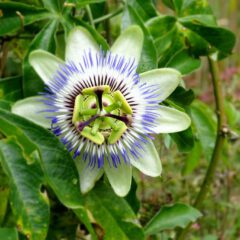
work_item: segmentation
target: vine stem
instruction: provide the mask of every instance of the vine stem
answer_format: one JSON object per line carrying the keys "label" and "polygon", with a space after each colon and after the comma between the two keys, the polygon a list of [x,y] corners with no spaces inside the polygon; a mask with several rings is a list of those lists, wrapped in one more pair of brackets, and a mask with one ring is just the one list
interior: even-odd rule
{"label": "vine stem", "polygon": [[124,9],[122,8],[117,9],[116,11],[103,16],[103,17],[98,18],[93,20],[93,21],[95,24],[109,19],[123,12]]}
{"label": "vine stem", "polygon": [[86,5],[86,11],[91,25],[95,30],[95,26],[92,13],[91,9],[89,5]]}
{"label": "vine stem", "polygon": [[[208,192],[210,186],[214,178],[215,172],[217,168],[220,157],[226,136],[228,135],[229,131],[227,127],[225,114],[224,107],[224,97],[222,87],[222,82],[220,77],[219,70],[217,63],[208,57],[209,68],[210,70],[214,92],[215,104],[216,104],[217,126],[217,134],[214,148],[210,162],[204,179],[199,192],[193,205],[195,208],[199,208],[203,202]],[[185,237],[190,228],[192,224],[190,223],[186,228],[180,231],[176,237],[177,240],[185,240]]]}

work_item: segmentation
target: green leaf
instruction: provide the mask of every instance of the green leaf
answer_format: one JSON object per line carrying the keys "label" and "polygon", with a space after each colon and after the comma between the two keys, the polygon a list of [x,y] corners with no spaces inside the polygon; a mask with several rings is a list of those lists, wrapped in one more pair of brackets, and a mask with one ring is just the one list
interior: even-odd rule
{"label": "green leaf", "polygon": [[197,139],[194,143],[194,146],[192,150],[187,156],[185,160],[185,164],[183,170],[183,175],[187,175],[193,172],[193,170],[197,167],[201,156],[202,150],[200,142]]}
{"label": "green leaf", "polygon": [[237,128],[237,124],[240,124],[240,113],[237,109],[235,105],[231,102],[227,100],[225,100],[224,105],[224,107],[227,119],[227,122],[232,129]]}
{"label": "green leaf", "polygon": [[46,10],[29,5],[21,3],[15,2],[0,2],[0,9],[2,13],[2,17],[0,17],[0,36],[3,36],[10,33],[14,33],[15,31],[20,30],[23,26],[21,25],[28,25],[34,22],[38,21],[51,17],[47,11]]}
{"label": "green leaf", "polygon": [[0,97],[6,100],[13,101],[15,101],[22,98],[22,77],[20,76],[14,76],[16,77],[1,78],[0,81]]}
{"label": "green leaf", "polygon": [[[226,29],[218,27],[208,26],[203,25],[197,22],[190,21],[183,18],[179,20],[183,26],[191,30],[199,35],[209,43],[212,47],[216,48],[216,50],[223,54],[227,55],[231,54],[236,41],[235,35],[230,31]],[[210,51],[215,52],[215,50],[214,49],[210,49]]]}
{"label": "green leaf", "polygon": [[[0,204],[0,227],[2,224],[7,211],[8,200],[9,194],[9,188],[4,186],[3,187],[1,182],[0,185],[0,201],[1,199]],[[1,164],[0,162],[0,166],[1,168]]]}
{"label": "green leaf", "polygon": [[59,0],[50,0],[52,1],[46,0],[42,0],[44,7],[50,11],[50,12],[57,13],[61,13],[63,4],[63,1]]}
{"label": "green leaf", "polygon": [[164,53],[160,59],[158,63],[158,65],[161,69],[161,67],[166,67],[166,66],[171,59],[180,51],[185,48],[185,46],[182,33],[178,31],[176,31],[175,36],[172,40],[171,43],[170,47]]}
{"label": "green leaf", "polygon": [[[174,4],[175,0],[163,0],[163,2],[165,5],[173,10],[175,9],[175,8]],[[178,2],[182,2],[182,0],[181,0]]]}
{"label": "green leaf", "polygon": [[[80,192],[79,181],[79,177],[75,166],[73,160],[70,155],[68,151],[64,147],[62,143],[49,131],[23,118],[0,109],[0,114],[2,118],[10,124],[16,127],[19,131],[21,130],[27,138],[31,140],[38,148],[41,156],[40,160],[41,166],[45,175],[46,179],[48,183],[55,193],[60,201],[66,206],[70,208],[77,208],[82,207],[82,197]],[[14,128],[12,134],[14,134]]]}
{"label": "green leaf", "polygon": [[155,234],[164,230],[175,229],[173,228],[179,227],[183,228],[187,226],[189,223],[194,222],[200,217],[203,215],[196,209],[188,205],[180,203],[175,203],[177,204],[162,207],[158,213],[151,219],[145,227],[145,231],[146,235],[148,235]]}
{"label": "green leaf", "polygon": [[[209,5],[209,1],[207,0],[181,0],[182,3],[180,9],[179,8],[181,17],[182,16],[197,15],[199,14],[204,15],[212,15],[212,17],[214,22],[216,20],[212,14],[212,12],[211,8]],[[179,2],[179,0],[174,0],[175,2]]]}
{"label": "green leaf", "polygon": [[161,37],[166,34],[174,28],[176,24],[177,19],[175,17],[171,16],[158,16],[156,17],[151,19],[147,22],[146,23],[147,29],[148,29],[150,33],[153,37],[155,39],[159,38],[161,35]]}
{"label": "green leaf", "polygon": [[[200,64],[199,56],[208,56],[210,55],[220,60],[231,54],[233,48],[235,44],[235,37],[233,33],[223,28],[217,27],[216,20],[208,3],[207,0],[165,0],[164,3],[175,11],[178,18],[176,23],[174,23],[174,17],[168,16],[159,16],[150,20],[147,24],[150,24],[151,32],[157,41],[154,45],[158,48],[161,48],[161,39],[163,42],[163,49],[166,50],[165,47],[169,47],[169,41],[174,42],[170,47],[170,50],[164,55],[164,61],[160,58],[160,67],[165,62],[170,60],[173,54],[179,54],[175,57],[177,62],[177,69],[186,74],[198,68]],[[177,27],[174,38],[171,38],[169,31]],[[175,41],[182,42],[182,47],[178,44],[174,44]],[[164,52],[158,49],[158,56]],[[164,36],[168,30],[169,36]],[[172,66],[175,67],[175,61]],[[183,65],[180,65],[181,61]],[[158,34],[158,29],[160,30]]]}
{"label": "green leaf", "polygon": [[181,21],[196,23],[208,26],[216,27],[217,25],[217,24],[213,15],[199,14],[195,15],[189,15],[182,17],[178,18],[179,21],[181,22]]}
{"label": "green leaf", "polygon": [[117,239],[126,240],[143,240],[144,236],[143,232],[141,228],[137,222],[137,218],[133,212],[130,207],[124,199],[116,196],[110,187],[103,183],[98,183],[93,190],[86,195],[85,200],[85,204],[86,208],[90,211],[97,224],[99,224],[105,231],[104,239],[109,240],[116,239],[117,235]]}
{"label": "green leaf", "polygon": [[201,60],[190,55],[188,51],[186,49],[182,49],[182,50],[177,51],[168,62],[165,66],[165,67],[169,67],[174,68],[181,72],[183,74],[188,74],[199,68],[201,65]]}
{"label": "green leaf", "polygon": [[58,20],[53,20],[48,23],[36,36],[33,40],[24,59],[23,66],[23,87],[24,97],[29,96],[36,95],[38,92],[43,91],[44,85],[42,81],[30,65],[28,59],[30,52],[36,49],[42,49],[54,53],[56,48],[55,39],[55,34],[58,24]]}
{"label": "green leaf", "polygon": [[7,137],[14,136],[17,142],[18,142],[22,149],[24,158],[25,158],[29,165],[30,164],[34,162],[39,159],[39,153],[36,145],[29,140],[30,139],[26,137],[22,130],[18,128],[11,123],[7,121],[4,117],[0,116],[0,132],[7,136]]}
{"label": "green leaf", "polygon": [[138,198],[137,197],[137,187],[138,187],[136,182],[133,177],[130,191],[128,194],[125,198],[128,203],[131,207],[133,211],[134,211],[136,215],[137,214],[140,208],[140,202]]}
{"label": "green leaf", "polygon": [[176,36],[177,32],[176,26],[175,28],[171,29],[168,33],[158,38],[154,41],[154,44],[156,48],[157,54],[157,59],[161,59],[160,58],[164,53],[166,51],[170,48],[174,38]]}
{"label": "green leaf", "polygon": [[195,97],[194,93],[192,89],[187,90],[184,88],[180,86],[178,86],[174,91],[168,98],[169,100],[173,101],[177,104],[183,107],[191,104]]}
{"label": "green leaf", "polygon": [[142,21],[144,21],[144,22],[153,17],[157,16],[157,12],[156,9],[153,4],[152,0],[143,0],[145,1],[139,0],[128,0],[127,3],[130,6],[137,12],[139,16],[141,16]]}
{"label": "green leaf", "polygon": [[194,145],[194,138],[191,127],[189,127],[189,128],[181,132],[173,133],[170,134],[171,137],[177,145],[179,151],[182,152],[187,152],[191,151]]}
{"label": "green leaf", "polygon": [[0,100],[0,108],[5,109],[3,110],[11,111],[11,102],[3,100]]}
{"label": "green leaf", "polygon": [[31,168],[26,162],[23,155],[20,147],[18,146],[13,138],[1,141],[0,142],[0,150],[2,157],[2,164],[4,169],[9,177],[11,190],[10,193],[10,198],[11,206],[17,222],[19,230],[33,240],[44,240],[47,234],[48,229],[50,212],[48,199],[46,195],[40,191],[41,186],[43,179],[42,172],[39,167],[38,163],[31,164]]}
{"label": "green leaf", "polygon": [[190,111],[193,122],[195,126],[196,135],[200,142],[203,152],[203,153],[206,158],[206,159],[210,160],[214,148],[216,136],[216,123],[214,120],[214,114],[212,110],[205,104],[202,102],[195,100],[191,106],[191,111]]}
{"label": "green leaf", "polygon": [[0,239],[7,240],[18,240],[19,238],[18,239],[18,234],[16,228],[0,228]]}
{"label": "green leaf", "polygon": [[[152,0],[146,0],[144,1],[140,0],[136,0],[136,1],[138,4],[146,14],[147,15],[147,19],[154,17],[157,15],[157,12]],[[142,18],[143,18],[141,13],[140,10],[137,10],[139,14],[141,17]]]}
{"label": "green leaf", "polygon": [[[123,21],[123,28],[125,28],[130,25],[134,24],[138,25],[142,28],[144,35],[144,40],[142,52],[141,57],[138,68],[138,72],[144,72],[152,69],[157,68],[157,55],[155,47],[153,43],[153,40],[150,34],[144,24],[142,20],[138,14],[132,6],[128,5],[125,10],[124,12]],[[126,17],[129,21],[125,21]]]}
{"label": "green leaf", "polygon": [[171,16],[159,16],[149,20],[146,24],[147,28],[154,39],[154,42],[157,52],[158,59],[171,45],[173,41],[173,38],[176,36],[177,32],[176,22],[176,18]]}
{"label": "green leaf", "polygon": [[[105,2],[105,0],[76,0],[74,1],[76,3],[77,7],[81,7],[85,6],[89,4],[100,3]],[[69,2],[73,2],[73,1],[66,1]]]}
{"label": "green leaf", "polygon": [[4,223],[5,225],[5,219],[8,207],[9,191],[9,180],[7,176],[4,172],[1,165],[2,158],[0,156],[0,228]]}
{"label": "green leaf", "polygon": [[210,8],[207,0],[163,0],[164,4],[176,12],[177,15],[182,16],[186,16],[196,14],[211,14],[212,12],[211,8]]}
{"label": "green leaf", "polygon": [[88,215],[88,213],[86,209],[82,207],[82,208],[75,209],[73,210],[76,215],[79,219],[85,226],[91,235],[91,240],[97,240],[98,238],[91,223],[91,221]]}
{"label": "green leaf", "polygon": [[209,47],[209,43],[204,39],[200,36],[194,32],[190,30],[185,28],[183,31],[182,29],[182,31],[184,35],[185,43],[191,54],[196,57],[203,56],[208,56],[210,48]]}

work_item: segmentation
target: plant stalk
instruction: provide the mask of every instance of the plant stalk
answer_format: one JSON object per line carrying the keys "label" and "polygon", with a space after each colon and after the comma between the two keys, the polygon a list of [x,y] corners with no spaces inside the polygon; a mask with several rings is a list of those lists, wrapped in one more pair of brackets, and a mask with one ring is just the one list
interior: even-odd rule
{"label": "plant stalk", "polygon": [[95,30],[95,26],[92,13],[91,9],[89,5],[86,5],[86,11],[91,25]]}
{"label": "plant stalk", "polygon": [[117,10],[113,12],[103,16],[92,21],[95,23],[95,24],[109,19],[121,13],[122,11],[123,13],[123,8],[121,8],[117,9]]}
{"label": "plant stalk", "polygon": [[[227,127],[225,114],[224,107],[224,97],[222,87],[222,82],[220,77],[219,70],[217,63],[208,57],[209,67],[211,75],[214,92],[215,104],[216,104],[217,126],[217,134],[215,144],[210,163],[209,165],[204,179],[199,192],[193,205],[196,208],[200,208],[208,192],[212,182],[220,159],[220,155],[222,151],[225,139],[228,135],[229,131]],[[178,240],[185,240],[185,237],[192,224],[190,223],[187,227],[179,232],[176,238]]]}

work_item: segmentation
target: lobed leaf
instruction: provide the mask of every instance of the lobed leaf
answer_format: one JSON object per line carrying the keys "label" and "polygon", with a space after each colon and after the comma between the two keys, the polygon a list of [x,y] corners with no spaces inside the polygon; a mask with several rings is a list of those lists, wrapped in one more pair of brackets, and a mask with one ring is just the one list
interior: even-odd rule
{"label": "lobed leaf", "polygon": [[10,201],[13,213],[14,213],[19,230],[29,237],[29,239],[34,240],[43,240],[46,238],[49,222],[49,214],[50,216],[49,204],[47,196],[43,193],[40,190],[43,179],[42,171],[39,167],[38,163],[31,164],[31,167],[27,164],[22,153],[22,149],[18,146],[13,137],[8,139],[0,141],[0,150],[2,158],[1,163],[9,178],[11,191],[10,192]]}
{"label": "lobed leaf", "polygon": [[141,16],[142,21],[144,21],[144,22],[153,17],[157,16],[157,12],[156,9],[153,4],[152,0],[143,0],[145,1],[139,0],[128,0],[127,3],[130,6],[137,12],[139,16]]}
{"label": "lobed leaf", "polygon": [[[62,143],[49,131],[23,118],[6,111],[0,109],[0,114],[2,119],[9,124],[14,125],[18,132],[21,130],[27,139],[37,146],[40,154],[40,160],[41,166],[45,175],[47,182],[53,190],[57,196],[60,201],[66,206],[70,208],[75,208],[82,207],[82,197],[80,191],[78,175],[76,168],[72,159],[69,153]],[[16,130],[13,128],[11,135],[12,137]],[[3,131],[4,126],[0,125],[0,131]]]}
{"label": "lobed leaf", "polygon": [[63,5],[63,0],[62,2],[59,0],[50,0],[52,1],[46,0],[42,0],[42,2],[45,8],[51,12],[59,14],[57,13],[61,13]]}
{"label": "lobed leaf", "polygon": [[205,104],[199,101],[195,100],[191,106],[191,111],[190,111],[193,122],[196,128],[196,133],[201,145],[203,152],[203,153],[208,160],[210,160],[214,148],[216,136],[216,124],[213,118],[214,114],[210,108]]}
{"label": "lobed leaf", "polygon": [[137,218],[134,213],[130,207],[124,199],[116,196],[110,187],[103,183],[98,183],[93,190],[86,195],[84,199],[86,208],[90,211],[92,215],[95,220],[105,231],[104,239],[108,240],[117,238],[123,240],[144,240],[144,234],[139,224],[137,224]]}
{"label": "lobed leaf", "polygon": [[8,111],[11,111],[11,102],[4,100],[0,99],[0,108]]}
{"label": "lobed leaf", "polygon": [[200,217],[203,215],[196,209],[188,205],[181,203],[176,203],[173,205],[167,206],[163,206],[160,210],[147,224],[144,229],[145,229],[146,236],[147,235],[155,234],[164,230],[175,229],[173,228],[179,227],[183,228],[187,226],[189,223],[194,222]]}
{"label": "lobed leaf", "polygon": [[16,228],[0,228],[0,239],[9,240],[18,240],[19,238],[18,239],[18,234]]}
{"label": "lobed leaf", "polygon": [[[8,201],[9,195],[9,187],[3,186],[2,187],[2,183],[0,183],[0,200],[1,198],[0,205],[0,226],[1,226],[4,220],[5,216],[7,212]],[[0,161],[0,165],[1,167],[1,163]]]}
{"label": "lobed leaf", "polygon": [[226,29],[220,27],[206,26],[194,21],[182,18],[182,19],[179,20],[183,26],[191,30],[199,35],[208,42],[211,46],[215,48],[223,54],[227,55],[231,54],[236,41],[235,35],[230,31]]}
{"label": "lobed leaf", "polygon": [[163,67],[170,67],[174,68],[178,70],[183,74],[187,74],[199,68],[201,63],[200,59],[195,57],[194,56],[190,54],[190,52],[186,47],[182,33],[178,30],[175,34],[174,38],[172,39],[170,47],[163,53],[159,61],[158,65],[160,68]]}
{"label": "lobed leaf", "polygon": [[22,98],[22,77],[20,76],[16,76],[14,77],[1,78],[0,81],[0,94],[1,98],[2,98],[9,101],[15,101]]}
{"label": "lobed leaf", "polygon": [[183,74],[188,74],[199,68],[201,65],[201,61],[200,59],[190,55],[188,50],[184,49],[180,49],[182,50],[177,51],[167,63],[165,66],[168,67],[174,68],[181,72]]}
{"label": "lobed leaf", "polygon": [[80,208],[78,208],[73,210],[76,215],[78,218],[85,226],[91,235],[91,240],[98,240],[98,236],[96,234],[94,229],[92,225],[92,223],[88,215],[88,212],[86,208],[82,207]]}
{"label": "lobed leaf", "polygon": [[181,132],[173,133],[170,134],[171,137],[177,145],[179,151],[182,152],[187,152],[191,151],[194,146],[194,138],[193,133],[191,127],[189,127],[189,128]]}
{"label": "lobed leaf", "polygon": [[174,91],[168,98],[169,100],[173,101],[179,105],[183,107],[191,104],[195,97],[194,93],[192,89],[187,90],[184,88],[180,86],[178,86]]}
{"label": "lobed leaf", "polygon": [[202,152],[201,144],[200,144],[199,140],[197,140],[194,142],[194,146],[192,150],[187,156],[185,160],[184,168],[183,169],[183,175],[187,175],[193,172],[194,169],[198,166],[199,162]]}
{"label": "lobed leaf", "polygon": [[163,3],[170,8],[175,11],[178,16],[184,16],[198,14],[212,14],[212,11],[209,5],[207,0],[163,0]]}
{"label": "lobed leaf", "polygon": [[29,164],[33,163],[39,159],[39,155],[37,147],[34,143],[31,142],[29,138],[27,138],[23,131],[19,128],[15,126],[4,118],[5,117],[0,116],[0,130],[5,136],[10,137],[14,137],[15,139],[19,144],[19,145],[22,149],[24,158]]}

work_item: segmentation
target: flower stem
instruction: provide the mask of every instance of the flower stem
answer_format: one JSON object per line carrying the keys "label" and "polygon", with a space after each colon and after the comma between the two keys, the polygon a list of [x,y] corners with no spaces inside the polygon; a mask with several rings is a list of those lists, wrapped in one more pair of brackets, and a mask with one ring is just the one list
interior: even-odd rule
{"label": "flower stem", "polygon": [[113,12],[108,14],[96,19],[93,21],[95,24],[109,19],[121,13],[122,11],[123,13],[123,8],[121,8],[117,9],[117,10]]}
{"label": "flower stem", "polygon": [[94,22],[93,17],[90,6],[88,5],[86,5],[86,11],[91,25],[95,30],[95,26]]}
{"label": "flower stem", "polygon": [[[207,170],[204,180],[202,184],[199,192],[193,205],[195,208],[199,208],[203,202],[208,192],[210,186],[213,180],[215,172],[219,162],[225,139],[229,132],[226,123],[226,119],[224,109],[224,98],[222,88],[222,80],[221,82],[218,66],[216,62],[209,58],[208,59],[209,65],[212,81],[214,91],[214,95],[216,107],[217,123],[217,134],[215,144],[210,163]],[[178,240],[185,240],[185,237],[192,224],[189,224],[186,228],[180,231],[179,232],[176,238]]]}

